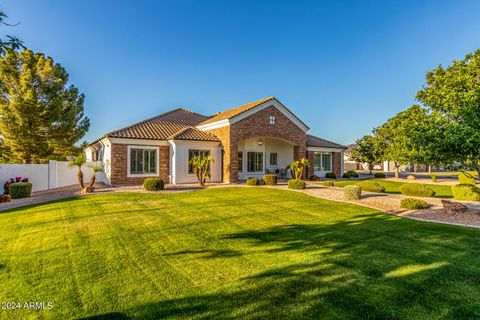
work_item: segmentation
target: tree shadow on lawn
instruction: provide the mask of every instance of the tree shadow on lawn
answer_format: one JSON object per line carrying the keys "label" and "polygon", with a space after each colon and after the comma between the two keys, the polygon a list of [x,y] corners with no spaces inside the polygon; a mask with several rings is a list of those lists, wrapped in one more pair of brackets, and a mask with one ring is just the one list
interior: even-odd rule
{"label": "tree shadow on lawn", "polygon": [[[437,318],[448,319],[470,319],[480,317],[480,280],[479,233],[473,230],[423,223],[383,215],[359,215],[349,220],[330,225],[310,224],[290,224],[262,230],[251,230],[224,236],[227,241],[246,243],[268,254],[288,253],[291,263],[240,279],[237,286],[221,289],[212,293],[195,295],[144,305],[125,312],[133,318],[145,319],[176,318],[214,319],[265,319],[331,318],[342,319],[413,319]],[[295,257],[300,254],[304,257],[296,262]],[[207,259],[214,258],[207,255],[198,258]]]}

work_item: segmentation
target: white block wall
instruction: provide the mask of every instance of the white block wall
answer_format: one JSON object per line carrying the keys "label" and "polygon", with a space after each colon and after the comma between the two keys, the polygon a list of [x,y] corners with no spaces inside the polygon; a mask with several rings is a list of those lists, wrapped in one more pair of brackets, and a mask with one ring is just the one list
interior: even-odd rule
{"label": "white block wall", "polygon": [[[28,178],[33,185],[31,190],[34,192],[74,185],[78,184],[77,175],[77,167],[70,168],[67,161],[50,161],[49,164],[0,164],[0,193],[3,193],[3,186],[6,181],[16,177]],[[92,176],[93,172],[89,167],[96,165],[102,167],[102,162],[90,162],[81,167],[84,175],[84,182],[87,183]],[[97,173],[96,181],[106,183],[107,181],[104,173]]]}

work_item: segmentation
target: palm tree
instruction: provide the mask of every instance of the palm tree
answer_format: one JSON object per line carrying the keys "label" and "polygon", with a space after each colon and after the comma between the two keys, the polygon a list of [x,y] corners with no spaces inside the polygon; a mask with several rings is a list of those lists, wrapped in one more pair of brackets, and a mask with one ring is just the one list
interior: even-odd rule
{"label": "palm tree", "polygon": [[83,177],[82,166],[83,165],[86,163],[85,158],[84,159],[83,155],[81,155],[76,157],[71,161],[69,163],[69,167],[78,167],[77,178],[82,191],[85,190],[85,186],[83,181]]}
{"label": "palm tree", "polygon": [[96,174],[100,172],[103,172],[103,170],[101,167],[97,166],[90,166],[91,170],[92,168],[93,173],[92,177],[90,179],[89,184],[87,188],[88,191],[92,192],[94,191],[94,187],[93,187],[95,183],[96,179]]}
{"label": "palm tree", "polygon": [[192,157],[190,161],[193,170],[196,175],[200,185],[203,187],[205,186],[206,179],[211,177],[210,176],[210,170],[209,172],[210,163],[214,161],[213,160],[211,156],[209,156],[197,155]]}
{"label": "palm tree", "polygon": [[291,163],[293,164],[290,165],[291,170],[294,172],[294,178],[297,179],[301,179],[305,168],[310,166],[309,160],[305,158],[301,158]]}

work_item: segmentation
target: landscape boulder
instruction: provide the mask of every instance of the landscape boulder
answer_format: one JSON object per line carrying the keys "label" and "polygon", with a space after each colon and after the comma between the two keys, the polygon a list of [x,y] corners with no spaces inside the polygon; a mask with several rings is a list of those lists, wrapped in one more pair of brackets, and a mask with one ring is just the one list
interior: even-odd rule
{"label": "landscape boulder", "polygon": [[444,210],[445,213],[450,214],[454,214],[464,212],[468,210],[468,208],[464,205],[462,203],[445,200],[441,200]]}
{"label": "landscape boulder", "polygon": [[11,199],[10,195],[3,194],[1,195],[0,196],[0,203],[10,202],[11,200]]}

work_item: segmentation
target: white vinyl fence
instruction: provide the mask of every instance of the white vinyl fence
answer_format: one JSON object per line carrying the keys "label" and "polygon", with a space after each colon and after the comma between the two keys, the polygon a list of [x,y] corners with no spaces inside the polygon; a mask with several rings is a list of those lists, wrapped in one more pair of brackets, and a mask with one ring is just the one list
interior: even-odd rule
{"label": "white vinyl fence", "polygon": [[[49,161],[49,164],[0,164],[0,193],[3,193],[3,186],[6,181],[16,177],[28,178],[33,185],[33,192],[74,185],[78,184],[77,175],[78,167],[69,167],[67,161]],[[91,178],[93,173],[90,167],[93,166],[97,166],[102,167],[102,162],[89,162],[82,166],[82,171],[84,175],[84,182],[87,183]],[[99,182],[108,183],[104,173],[102,172],[97,173],[96,181]]]}

